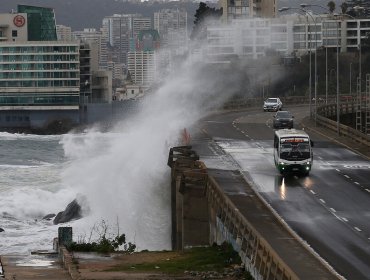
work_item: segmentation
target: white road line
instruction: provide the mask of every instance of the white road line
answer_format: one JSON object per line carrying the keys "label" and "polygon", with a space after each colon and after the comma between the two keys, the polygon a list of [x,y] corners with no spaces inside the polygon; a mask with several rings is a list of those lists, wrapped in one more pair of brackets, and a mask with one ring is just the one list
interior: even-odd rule
{"label": "white road line", "polygon": [[338,169],[334,169],[338,172],[340,172],[340,170]]}
{"label": "white road line", "polygon": [[311,193],[315,195],[316,193],[312,190],[310,190]]}
{"label": "white road line", "polygon": [[350,176],[346,175],[343,176],[346,177],[348,179],[350,179]]}
{"label": "white road line", "polygon": [[358,182],[353,182],[357,185],[360,185],[360,183]]}
{"label": "white road line", "polygon": [[343,217],[342,216],[342,220],[346,222],[348,222],[348,219],[347,219]]}
{"label": "white road line", "polygon": [[359,232],[363,231],[359,228],[357,227],[356,227],[354,227],[355,230]]}
{"label": "white road line", "polygon": [[336,210],[333,208],[329,208],[332,212],[336,213]]}
{"label": "white road line", "polygon": [[325,204],[326,203],[325,200],[321,199],[319,199],[321,202]]}
{"label": "white road line", "polygon": [[369,189],[365,189],[366,191],[370,193],[370,190]]}

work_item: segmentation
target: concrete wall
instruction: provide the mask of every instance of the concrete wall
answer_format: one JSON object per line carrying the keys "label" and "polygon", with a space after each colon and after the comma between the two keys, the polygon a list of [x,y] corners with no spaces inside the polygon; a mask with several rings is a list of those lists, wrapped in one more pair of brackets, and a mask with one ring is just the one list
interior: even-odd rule
{"label": "concrete wall", "polygon": [[11,111],[5,110],[0,112],[0,128],[43,128],[53,121],[60,120],[60,121],[67,120],[72,123],[79,124],[79,114],[78,110],[49,110],[41,111],[21,110],[17,110]]}

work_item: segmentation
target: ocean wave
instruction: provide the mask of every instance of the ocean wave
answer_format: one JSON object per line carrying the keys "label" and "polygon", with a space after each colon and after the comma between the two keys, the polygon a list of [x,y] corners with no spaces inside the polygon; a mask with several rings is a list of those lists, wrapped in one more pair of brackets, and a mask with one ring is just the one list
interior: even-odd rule
{"label": "ocean wave", "polygon": [[4,132],[0,132],[0,140],[10,140],[8,141],[15,140],[23,140],[21,139],[28,140],[36,140],[40,141],[58,140],[62,138],[64,136],[62,135],[44,135],[30,134],[14,133]]}

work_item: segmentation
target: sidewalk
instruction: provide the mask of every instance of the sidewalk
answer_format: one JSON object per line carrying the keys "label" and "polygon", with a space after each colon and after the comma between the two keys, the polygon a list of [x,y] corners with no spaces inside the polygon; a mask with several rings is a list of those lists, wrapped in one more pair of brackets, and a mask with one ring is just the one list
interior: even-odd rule
{"label": "sidewalk", "polygon": [[62,267],[60,260],[57,254],[37,254],[33,255],[11,255],[1,256],[1,261],[5,277],[6,280],[69,280],[71,279],[68,272]]}

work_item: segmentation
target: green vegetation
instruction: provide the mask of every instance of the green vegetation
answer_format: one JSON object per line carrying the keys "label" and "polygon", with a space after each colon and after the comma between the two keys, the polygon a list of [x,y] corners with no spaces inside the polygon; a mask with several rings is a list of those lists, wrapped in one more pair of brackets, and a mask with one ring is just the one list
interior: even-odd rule
{"label": "green vegetation", "polygon": [[[80,252],[85,252],[108,253],[116,252],[118,251],[128,253],[132,253],[136,250],[136,245],[130,242],[127,243],[125,234],[119,234],[119,231],[114,237],[107,237],[108,235],[109,227],[103,219],[98,225],[94,225],[91,231],[90,237],[88,242],[85,242],[85,239],[83,238],[77,242],[73,242],[67,246],[67,250],[71,251]],[[90,242],[91,238],[93,232],[97,232],[99,237],[96,241]]]}
{"label": "green vegetation", "polygon": [[[220,246],[214,245],[210,247],[199,247],[187,249],[182,252],[178,252],[177,254],[172,254],[170,258],[166,259],[160,258],[155,258],[156,254],[160,254],[164,252],[151,252],[148,254],[152,254],[150,262],[145,262],[142,258],[138,257],[136,263],[125,263],[108,270],[111,271],[125,271],[146,272],[159,272],[171,275],[175,275],[182,274],[186,271],[194,271],[199,272],[214,271],[220,273],[224,272],[228,268],[241,265],[241,260],[237,252],[235,252],[230,244],[225,243]],[[249,273],[242,271],[239,279],[253,279]]]}
{"label": "green vegetation", "polygon": [[130,253],[134,252],[137,246],[129,242],[126,245],[125,234],[123,234],[118,236],[118,235],[112,239],[107,238],[104,233],[103,237],[102,235],[97,242],[95,242],[79,243],[73,242],[66,248],[70,251],[88,252],[107,253],[111,253],[117,251],[122,244],[124,246],[124,250],[125,252]]}

